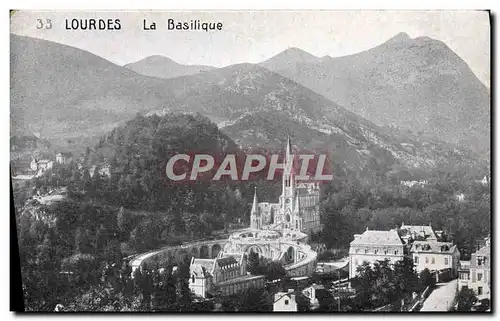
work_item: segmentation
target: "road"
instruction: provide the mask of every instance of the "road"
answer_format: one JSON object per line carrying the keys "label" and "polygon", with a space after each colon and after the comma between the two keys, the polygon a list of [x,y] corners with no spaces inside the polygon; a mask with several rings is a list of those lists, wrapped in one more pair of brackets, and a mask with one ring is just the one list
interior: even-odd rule
{"label": "road", "polygon": [[450,310],[454,302],[455,297],[457,292],[457,278],[447,283],[438,283],[434,290],[423,304],[421,312],[433,312],[438,311],[445,312]]}

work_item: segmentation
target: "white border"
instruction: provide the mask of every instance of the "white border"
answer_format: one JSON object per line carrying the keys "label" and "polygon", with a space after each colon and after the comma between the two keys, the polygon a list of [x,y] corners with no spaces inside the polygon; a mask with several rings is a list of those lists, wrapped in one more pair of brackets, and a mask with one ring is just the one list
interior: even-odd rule
{"label": "white border", "polygon": [[[444,1],[430,0],[409,1],[387,0],[372,1],[352,0],[340,2],[311,0],[301,1],[256,0],[246,2],[225,0],[213,1],[190,0],[176,1],[123,0],[119,1],[115,0],[103,2],[98,0],[46,1],[42,2],[35,0],[19,0],[17,1],[3,1],[0,22],[2,41],[5,47],[9,48],[9,30],[8,9],[56,10],[81,10],[85,9],[116,10],[152,9],[169,10],[195,9],[202,10],[219,10],[223,9],[238,10],[246,9],[273,10],[335,9],[339,10],[376,9],[396,10],[427,9],[492,9],[493,14],[500,12],[498,8],[500,1],[486,0],[469,1],[465,0]],[[9,139],[10,135],[9,110],[9,50],[1,50],[3,89],[1,93],[2,103],[0,133],[0,141],[2,153],[0,159],[0,195],[4,218],[0,225],[1,249],[0,255],[4,260],[0,267],[0,275],[3,279],[0,300],[1,304],[2,320],[14,318],[15,314],[8,312],[10,299],[9,286],[9,226],[8,221],[10,196],[9,175],[8,167],[9,163]],[[115,314],[111,315],[72,315],[63,318],[81,319],[89,317],[105,320],[111,317],[130,320],[138,316],[149,317],[151,315],[126,315]],[[190,315],[182,318],[212,318],[227,317],[250,318],[267,317],[267,315],[230,315]],[[367,317],[373,318],[374,315],[326,315],[316,316],[323,319],[332,318],[361,319]],[[431,315],[419,314],[411,318],[422,319],[430,319],[444,317],[448,315]],[[44,320],[49,315],[34,315],[29,318]],[[288,315],[273,315],[272,319],[286,319]],[[495,294],[495,307],[499,309],[498,300],[499,296]],[[177,318],[182,316],[172,315],[164,315],[159,317]],[[493,37],[498,41],[498,31]],[[496,93],[498,84],[491,91]],[[498,258],[498,247],[494,255]],[[494,197],[499,194],[498,187]],[[495,228],[498,226],[498,217]],[[497,106],[491,106],[492,110]],[[499,164],[495,163],[497,169]]]}

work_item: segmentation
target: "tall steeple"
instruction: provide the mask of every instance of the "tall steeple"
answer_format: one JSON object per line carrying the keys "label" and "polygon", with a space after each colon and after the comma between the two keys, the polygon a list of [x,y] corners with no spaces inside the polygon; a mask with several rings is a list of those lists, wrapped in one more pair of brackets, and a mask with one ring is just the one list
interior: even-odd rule
{"label": "tall steeple", "polygon": [[294,176],[294,169],[293,165],[294,159],[290,137],[287,137],[286,150],[284,165],[283,178],[282,185],[283,183],[283,196],[292,197],[294,196],[294,187],[295,183]]}
{"label": "tall steeple", "polygon": [[292,154],[292,149],[290,136],[287,137],[286,150],[286,154],[287,156],[291,154]]}
{"label": "tall steeple", "polygon": [[258,204],[257,196],[256,191],[256,186],[254,192],[254,197],[251,211],[250,224],[250,228],[254,229],[258,229],[260,228],[259,219],[260,214]]}
{"label": "tall steeple", "polygon": [[256,186],[254,189],[254,196],[253,203],[251,211],[251,214],[257,214],[258,210],[258,203],[256,191]]}

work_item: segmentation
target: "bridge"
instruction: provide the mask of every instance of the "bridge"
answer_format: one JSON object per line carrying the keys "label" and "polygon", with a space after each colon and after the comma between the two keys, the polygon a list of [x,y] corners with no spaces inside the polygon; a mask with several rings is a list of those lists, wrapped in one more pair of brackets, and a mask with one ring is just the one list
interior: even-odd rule
{"label": "bridge", "polygon": [[[317,252],[312,249],[308,244],[302,243],[294,239],[285,239],[281,238],[278,240],[258,239],[250,237],[248,239],[238,242],[238,250],[247,253],[253,251],[283,262],[286,271],[289,276],[298,276],[311,275],[315,270],[317,258]],[[225,245],[230,242],[231,238],[228,239],[196,241],[176,246],[169,246],[141,254],[133,258],[130,263],[133,271],[144,264],[152,264],[156,263],[161,264],[167,262],[181,262],[189,256],[200,258],[215,258],[221,252]],[[302,234],[296,236],[302,238]]]}
{"label": "bridge", "polygon": [[143,264],[150,264],[155,262],[159,263],[168,262],[181,262],[187,258],[185,257],[192,256],[198,258],[215,258],[220,252],[223,249],[224,245],[228,243],[228,239],[223,239],[221,240],[211,240],[197,241],[175,246],[169,246],[156,250],[155,250],[138,255],[130,261],[130,265],[133,271]]}

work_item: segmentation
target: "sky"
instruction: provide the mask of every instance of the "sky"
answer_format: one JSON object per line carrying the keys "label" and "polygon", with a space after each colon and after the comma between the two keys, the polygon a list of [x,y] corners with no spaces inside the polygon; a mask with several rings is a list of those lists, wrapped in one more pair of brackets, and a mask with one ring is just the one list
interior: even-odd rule
{"label": "sky", "polygon": [[[183,64],[198,64],[222,67],[242,62],[258,63],[290,47],[297,47],[319,57],[326,55],[336,57],[357,53],[374,47],[403,31],[413,38],[426,36],[443,41],[467,63],[475,74],[486,86],[490,87],[490,24],[488,11],[295,11],[271,11],[212,11],[198,12],[120,11],[67,12],[59,11],[34,12],[26,11],[16,12],[11,18],[11,33],[54,41],[86,50],[119,65],[131,63],[152,55],[163,55]],[[65,30],[65,19],[91,19],[121,19],[121,30],[93,31]],[[209,22],[222,22],[224,28],[220,31],[190,31],[167,30],[167,19],[178,21],[198,20]],[[53,28],[49,29],[37,29],[37,19],[51,19]],[[143,30],[143,20],[156,23],[157,29],[148,31]]]}

